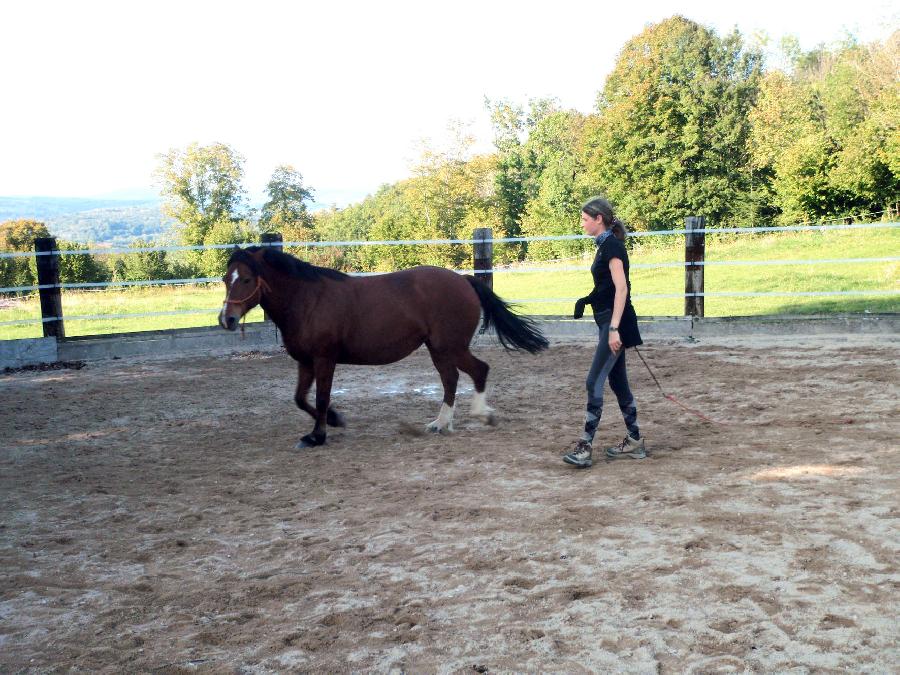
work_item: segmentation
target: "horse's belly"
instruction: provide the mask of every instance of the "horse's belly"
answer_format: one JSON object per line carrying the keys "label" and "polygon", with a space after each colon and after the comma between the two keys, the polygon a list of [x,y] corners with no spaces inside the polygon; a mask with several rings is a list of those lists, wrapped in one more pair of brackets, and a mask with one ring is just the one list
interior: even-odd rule
{"label": "horse's belly", "polygon": [[369,344],[348,345],[339,352],[338,363],[360,365],[382,365],[396,362],[406,357],[423,344],[425,338],[408,338],[404,340],[396,340],[380,344]]}

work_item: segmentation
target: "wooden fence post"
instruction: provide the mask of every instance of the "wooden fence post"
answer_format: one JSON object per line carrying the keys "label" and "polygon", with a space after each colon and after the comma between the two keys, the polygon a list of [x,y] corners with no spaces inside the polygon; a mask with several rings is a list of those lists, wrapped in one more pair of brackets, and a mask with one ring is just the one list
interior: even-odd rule
{"label": "wooden fence post", "polygon": [[493,289],[493,276],[492,272],[493,266],[493,237],[491,228],[476,228],[473,232],[473,238],[475,242],[473,249],[473,267],[476,273],[476,278],[486,284],[489,288]]}
{"label": "wooden fence post", "polygon": [[695,294],[704,292],[704,263],[705,257],[705,216],[692,216],[685,218],[685,316],[704,317],[704,296]]}
{"label": "wooden fence post", "polygon": [[283,235],[279,231],[274,233],[262,233],[260,236],[260,241],[264,246],[278,248],[280,251],[283,247]]}
{"label": "wooden fence post", "polygon": [[[274,248],[280,251],[283,251],[283,235],[279,231],[274,233],[262,233],[260,236],[260,243],[269,248],[269,247]],[[264,320],[269,321],[270,317],[264,312]]]}
{"label": "wooden fence post", "polygon": [[35,238],[34,247],[36,253],[43,253],[50,252],[49,255],[36,255],[36,262],[40,302],[42,319],[53,319],[42,323],[44,337],[53,337],[59,340],[65,337],[61,296],[59,269],[59,256],[55,237]]}

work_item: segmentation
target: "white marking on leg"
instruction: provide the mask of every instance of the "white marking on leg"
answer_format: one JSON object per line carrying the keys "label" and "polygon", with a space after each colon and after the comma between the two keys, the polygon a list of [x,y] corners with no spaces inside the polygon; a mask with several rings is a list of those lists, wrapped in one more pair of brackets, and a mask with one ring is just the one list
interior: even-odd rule
{"label": "white marking on leg", "polygon": [[437,433],[448,432],[453,432],[453,424],[454,406],[449,406],[443,402],[437,419],[427,425],[427,430]]}
{"label": "white marking on leg", "polygon": [[484,424],[493,424],[494,420],[494,410],[486,404],[486,392],[475,392],[471,409],[471,414],[474,416],[479,418]]}

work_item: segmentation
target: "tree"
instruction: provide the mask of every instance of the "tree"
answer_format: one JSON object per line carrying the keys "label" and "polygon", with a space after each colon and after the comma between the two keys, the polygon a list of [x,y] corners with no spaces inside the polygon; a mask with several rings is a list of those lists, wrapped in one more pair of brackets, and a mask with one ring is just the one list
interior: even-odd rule
{"label": "tree", "polygon": [[[350,205],[343,209],[332,208],[315,213],[313,217],[314,239],[325,241],[359,241],[368,239],[373,220],[372,213],[375,198],[370,195],[361,202]],[[357,271],[365,269],[363,261],[365,247],[336,247],[328,249],[316,247],[317,264],[348,271]]]}
{"label": "tree", "polygon": [[183,150],[174,149],[159,156],[160,165],[156,173],[164,200],[163,212],[180,222],[180,237],[183,244],[190,245],[201,245],[213,224],[223,221],[237,222],[245,217],[245,191],[242,186],[244,158],[229,146],[221,143],[204,146],[194,143]]}
{"label": "tree", "polygon": [[[108,266],[90,254],[79,254],[75,255],[64,255],[59,257],[59,267],[60,279],[62,283],[92,283],[109,281],[111,277],[111,272]],[[70,251],[88,249],[91,245],[74,242],[60,241],[58,249]]]}
{"label": "tree", "polygon": [[291,166],[283,165],[276,168],[267,186],[268,201],[262,207],[259,222],[260,229],[264,232],[283,232],[287,238],[286,229],[304,229],[308,230],[312,228],[312,217],[307,208],[306,202],[314,199],[313,189],[304,186],[302,175]]}
{"label": "tree", "polygon": [[[496,230],[499,223],[492,182],[495,166],[493,158],[470,156],[474,138],[465,125],[453,121],[449,127],[450,141],[444,148],[436,148],[424,142],[419,162],[414,169],[415,177],[409,181],[404,197],[413,227],[404,238],[419,239],[446,239],[469,238],[476,227],[491,227]],[[451,246],[419,247],[418,263],[457,267],[471,258],[470,247]]]}
{"label": "tree", "polygon": [[[9,252],[34,252],[34,239],[52,236],[44,223],[28,219],[20,219],[0,223],[0,251]],[[15,286],[32,286],[37,284],[37,269],[34,257],[0,258],[0,286],[8,287]]]}
{"label": "tree", "polygon": [[[227,219],[223,219],[213,224],[207,233],[203,243],[208,246],[231,244],[239,244],[245,237],[247,222],[235,222]],[[200,256],[200,274],[205,277],[216,277],[224,274],[227,266],[227,261],[231,254],[231,247],[227,248],[208,248],[203,250]]]}
{"label": "tree", "polygon": [[720,39],[712,31],[678,15],[650,27],[626,43],[596,103],[601,118],[586,143],[592,149],[587,158],[590,183],[607,194],[625,220],[640,228],[664,229],[681,223],[686,214],[704,214],[715,224],[733,219],[749,191],[747,113],[755,101],[763,58],[758,49],[745,49],[737,31]]}
{"label": "tree", "polygon": [[34,240],[38,238],[44,238],[52,236],[43,222],[27,219],[20,219],[3,222],[0,226],[0,250],[21,252],[28,251],[34,251]]}
{"label": "tree", "polygon": [[[491,155],[468,157],[472,140],[464,127],[455,124],[451,129],[451,142],[441,149],[425,143],[412,178],[384,186],[361,202],[340,210],[335,209],[317,212],[314,219],[315,237],[321,240],[382,240],[470,238],[476,227],[491,227],[498,231],[499,221],[493,182],[497,159]],[[471,258],[471,246],[456,245],[377,245],[327,250],[319,247],[302,251],[305,257],[347,270],[389,270],[406,268],[418,264],[431,264],[450,267],[467,266]]]}
{"label": "tree", "polygon": [[[108,281],[111,277],[108,267],[89,253],[79,255],[64,255],[59,257],[59,271],[61,283],[84,283]],[[14,251],[33,252],[35,238],[52,236],[44,223],[32,220],[17,220],[0,223],[0,251]],[[0,286],[31,286],[37,284],[36,258],[0,258]],[[87,244],[57,240],[57,248],[62,251],[82,250],[91,247]]]}
{"label": "tree", "polygon": [[900,199],[900,163],[898,149],[898,120],[900,116],[900,84],[896,79],[896,63],[900,53],[900,32],[896,32],[884,45],[859,46],[852,38],[832,51],[822,48],[803,53],[796,49],[791,51],[789,72],[771,71],[763,80],[757,106],[750,112],[752,161],[755,169],[771,176],[772,201],[777,210],[779,222],[789,223],[832,218],[860,212],[890,210]]}
{"label": "tree", "polygon": [[[527,146],[529,135],[547,116],[558,111],[558,102],[553,99],[531,99],[527,112],[524,106],[505,101],[484,101],[490,113],[494,134],[494,144],[497,150],[497,162],[494,181],[497,203],[500,214],[502,235],[509,237],[522,236],[522,220],[528,201],[536,196],[538,190],[537,177],[539,160],[533,155],[533,149]],[[518,247],[519,253],[524,254],[524,247]]]}
{"label": "tree", "polygon": [[[592,186],[585,189],[578,177],[585,173],[582,148],[586,117],[578,112],[557,110],[542,117],[534,126],[525,145],[532,165],[534,188],[522,218],[522,233],[529,236],[582,234],[577,214],[584,199],[597,191]],[[585,243],[577,241],[562,241],[530,242],[528,246],[529,257],[542,259],[575,255],[585,248]]]}
{"label": "tree", "polygon": [[[152,280],[160,280],[169,278],[170,271],[165,251],[142,251],[125,254],[115,261],[113,277],[117,280],[133,281]],[[139,249],[156,247],[156,243],[152,241],[138,240],[131,243],[131,248]]]}
{"label": "tree", "polygon": [[[421,206],[423,189],[416,179],[410,179],[388,186],[383,186],[374,196],[370,197],[360,215],[370,220],[366,238],[370,240],[397,240],[425,238],[426,227]],[[414,245],[377,245],[361,247],[355,254],[362,270],[389,271],[411,267],[423,263],[423,247]]]}

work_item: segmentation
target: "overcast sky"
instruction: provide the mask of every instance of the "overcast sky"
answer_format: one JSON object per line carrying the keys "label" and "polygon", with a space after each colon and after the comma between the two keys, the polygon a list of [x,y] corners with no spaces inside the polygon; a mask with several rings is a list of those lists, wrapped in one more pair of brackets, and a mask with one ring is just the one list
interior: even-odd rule
{"label": "overcast sky", "polygon": [[797,36],[804,49],[841,40],[849,31],[863,41],[886,38],[900,23],[896,2],[860,0],[851,3],[697,0],[606,3],[557,0],[538,3],[458,0],[452,2],[348,2],[341,0],[310,2],[155,0],[46,2],[33,0],[0,3],[0,92],[0,195],[97,196],[121,191],[152,191],[156,154],[192,143],[226,142],[246,158],[246,188],[257,200],[276,164],[292,164],[316,191],[318,201],[342,205],[408,175],[421,138],[441,142],[451,119],[471,122],[483,148],[490,148],[490,131],[483,97],[523,102],[532,97],[556,97],[563,106],[589,112],[622,44],[649,24],[678,12],[723,34],[736,27],[747,37],[764,30],[776,43],[784,35]]}

